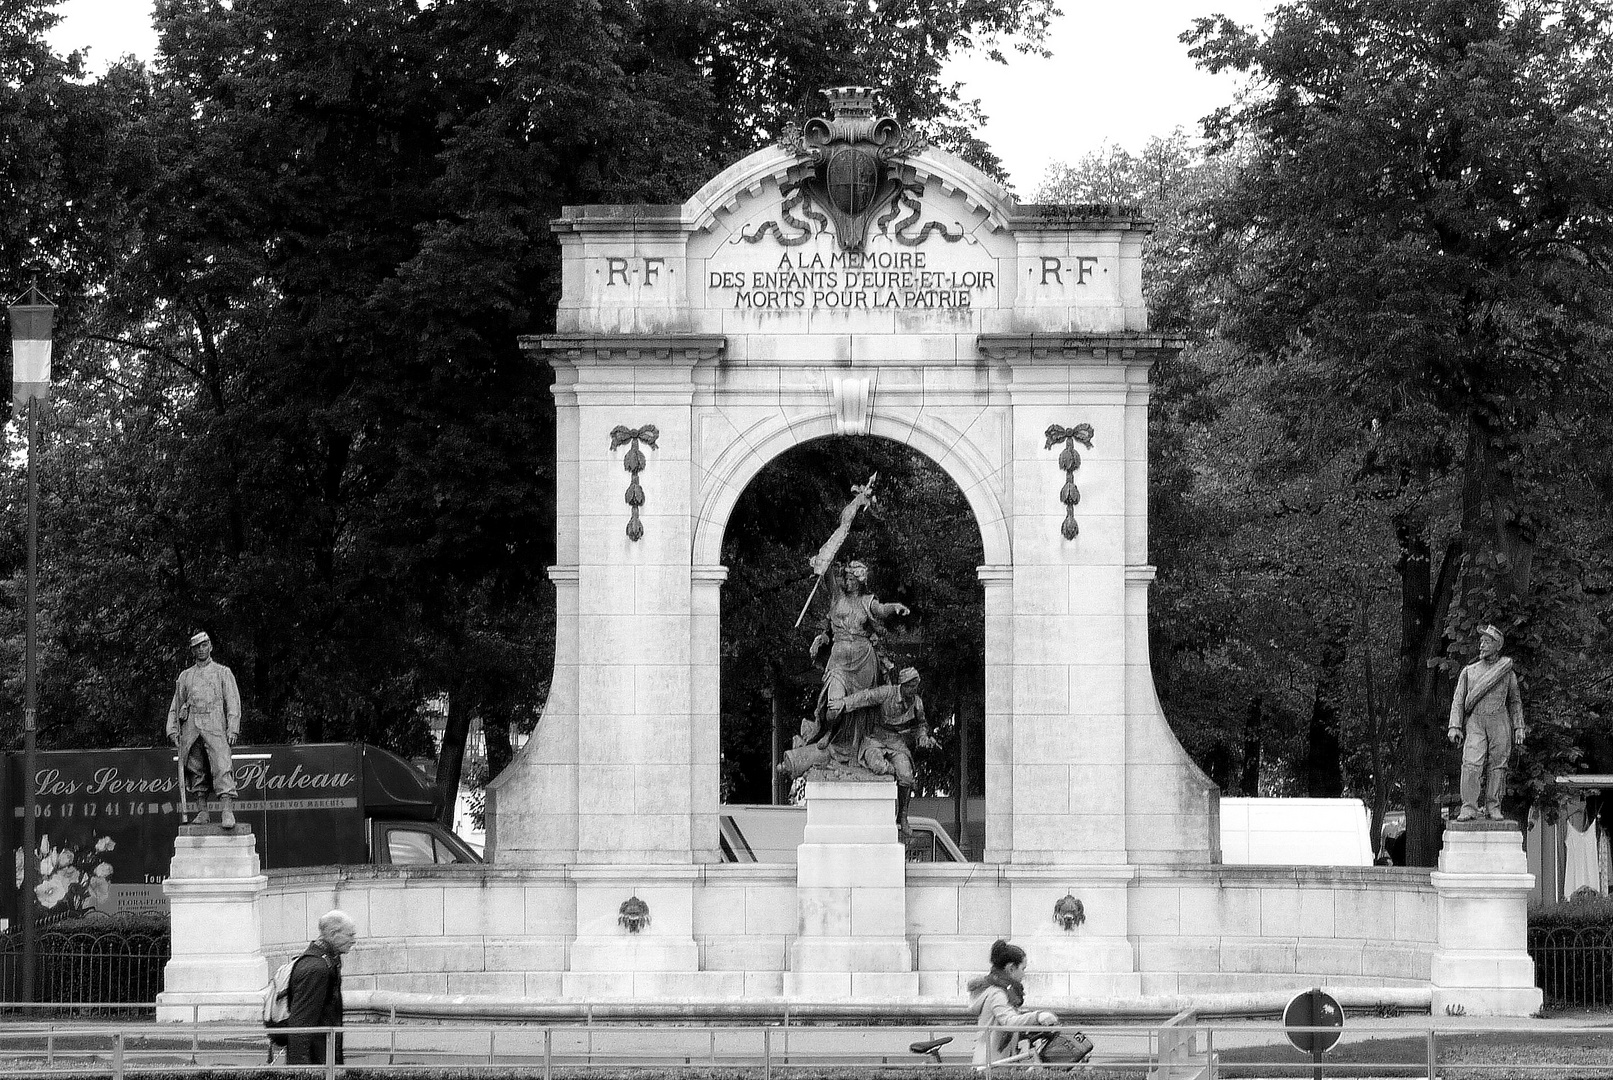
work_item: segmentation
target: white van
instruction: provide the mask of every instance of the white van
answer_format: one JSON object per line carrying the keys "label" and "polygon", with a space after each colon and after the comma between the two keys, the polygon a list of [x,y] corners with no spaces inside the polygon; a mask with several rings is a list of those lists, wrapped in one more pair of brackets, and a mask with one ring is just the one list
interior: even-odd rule
{"label": "white van", "polygon": [[1271,865],[1372,866],[1373,854],[1370,838],[1370,814],[1363,800],[1344,798],[1224,798],[1220,799],[1222,863],[1236,865]]}
{"label": "white van", "polygon": [[[724,861],[739,863],[796,863],[798,846],[803,842],[807,810],[804,806],[742,805],[723,805],[720,820],[720,845]],[[909,815],[909,824],[912,834],[907,844],[907,862],[967,862],[966,858],[939,822],[932,818]]]}

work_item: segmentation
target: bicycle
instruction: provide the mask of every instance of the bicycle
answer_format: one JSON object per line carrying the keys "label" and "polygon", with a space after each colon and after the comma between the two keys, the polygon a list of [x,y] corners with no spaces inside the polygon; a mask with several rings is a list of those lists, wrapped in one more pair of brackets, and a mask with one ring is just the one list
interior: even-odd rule
{"label": "bicycle", "polygon": [[[991,1067],[1007,1065],[1038,1066],[1059,1069],[1071,1069],[1086,1062],[1093,1050],[1092,1044],[1079,1030],[1069,1037],[1055,1031],[1016,1031],[1014,1054],[991,1061]],[[910,1052],[925,1057],[930,1064],[942,1064],[940,1048],[952,1042],[953,1036],[945,1036],[940,1038],[915,1042],[909,1045]],[[1065,1059],[1050,1062],[1045,1059],[1049,1046],[1061,1038],[1070,1045]],[[976,1071],[984,1071],[986,1066],[977,1064]]]}

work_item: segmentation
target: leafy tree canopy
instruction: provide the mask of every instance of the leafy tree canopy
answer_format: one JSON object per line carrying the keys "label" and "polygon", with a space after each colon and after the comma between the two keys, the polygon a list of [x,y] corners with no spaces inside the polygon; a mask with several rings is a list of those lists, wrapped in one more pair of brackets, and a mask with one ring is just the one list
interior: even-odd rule
{"label": "leafy tree canopy", "polygon": [[[553,416],[545,365],[518,353],[517,336],[552,328],[559,258],[547,224],[565,203],[679,201],[731,160],[775,136],[784,122],[823,112],[822,87],[865,82],[934,139],[991,170],[997,164],[975,134],[979,108],[938,77],[945,58],[968,45],[1037,49],[1053,9],[1049,0],[769,4],[491,0],[157,0],[160,55],[151,70],[129,63],[92,82],[42,43],[51,16],[44,0],[0,2],[0,132],[0,181],[20,213],[0,224],[0,286],[12,295],[33,277],[61,303],[56,400],[44,454],[44,742],[128,742],[154,739],[188,633],[205,626],[242,682],[249,738],[362,738],[418,753],[427,750],[421,703],[448,701],[441,783],[456,786],[464,731],[478,715],[493,734],[534,722],[546,690],[553,604],[543,569],[553,559]],[[0,616],[7,648],[21,647],[16,602]],[[4,497],[18,507],[22,484],[12,455]],[[2,558],[19,565],[20,529],[12,528]]]}
{"label": "leafy tree canopy", "polygon": [[1605,470],[1583,467],[1568,447],[1608,412],[1609,242],[1613,219],[1613,141],[1609,135],[1613,15],[1603,3],[1469,0],[1310,0],[1277,7],[1264,34],[1206,18],[1184,37],[1205,67],[1247,73],[1253,90],[1206,125],[1218,152],[1246,154],[1229,186],[1206,203],[1204,314],[1227,343],[1246,351],[1261,407],[1281,425],[1287,442],[1321,459],[1347,463],[1351,497],[1378,507],[1394,537],[1402,625],[1397,693],[1414,861],[1432,858],[1439,782],[1447,753],[1440,740],[1454,670],[1468,657],[1476,624],[1494,620],[1510,630],[1535,702],[1525,790],[1539,794],[1547,776],[1574,760],[1570,731],[1593,722],[1602,705],[1559,690],[1578,683],[1574,658],[1606,641],[1607,618],[1584,588],[1607,573]]}

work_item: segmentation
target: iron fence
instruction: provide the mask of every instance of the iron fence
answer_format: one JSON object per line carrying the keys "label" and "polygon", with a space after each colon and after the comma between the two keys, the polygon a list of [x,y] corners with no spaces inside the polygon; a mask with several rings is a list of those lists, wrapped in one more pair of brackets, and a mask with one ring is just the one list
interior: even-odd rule
{"label": "iron fence", "polygon": [[[638,1075],[647,1080],[723,1078],[727,1080],[799,1080],[862,1075],[883,1080],[906,1073],[920,1080],[953,1076],[978,1080],[1029,1080],[1058,1074],[1024,1061],[971,1068],[974,1027],[822,1024],[792,1025],[530,1024],[393,1022],[351,1025],[342,1030],[346,1065],[382,1078],[462,1077],[468,1072],[533,1080],[561,1080]],[[1613,1077],[1613,1027],[1601,1025],[1447,1023],[1428,1017],[1395,1022],[1350,1019],[1343,1028],[1287,1028],[1271,1022],[1203,1022],[1183,1016],[1166,1023],[1082,1025],[1096,1049],[1086,1063],[1095,1070],[1061,1074],[1131,1080],[1274,1080],[1325,1073],[1337,1078],[1425,1077],[1429,1080],[1578,1080]],[[266,1064],[263,1028],[250,1024],[13,1022],[0,1024],[0,1072],[86,1076],[226,1074],[256,1072]],[[1341,1037],[1322,1061],[1293,1047],[1289,1036],[1302,1031],[1324,1031]],[[297,1068],[306,1075],[335,1080],[338,1067],[330,1063]],[[949,1038],[933,1057],[919,1051],[925,1046]],[[329,1040],[332,1029],[298,1029]]]}
{"label": "iron fence", "polygon": [[[35,1017],[50,1012],[75,1016],[131,1017],[150,1013],[155,1006],[141,1003],[153,1002],[163,987],[163,972],[171,952],[168,929],[150,924],[130,926],[111,919],[104,922],[80,922],[50,924],[39,927],[35,968],[35,1003],[24,1014]],[[21,931],[13,930],[0,935],[0,999],[7,1003],[20,1001],[23,972],[23,949]],[[17,1015],[18,1008],[0,1003],[0,1015]]]}
{"label": "iron fence", "polygon": [[1528,950],[1534,962],[1536,984],[1542,991],[1546,1007],[1599,1009],[1613,1007],[1613,927],[1531,927],[1528,934]]}

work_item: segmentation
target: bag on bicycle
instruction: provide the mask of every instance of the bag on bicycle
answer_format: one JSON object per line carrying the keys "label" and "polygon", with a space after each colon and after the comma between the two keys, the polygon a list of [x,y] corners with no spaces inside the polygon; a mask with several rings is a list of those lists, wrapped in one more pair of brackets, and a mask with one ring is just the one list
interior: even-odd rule
{"label": "bag on bicycle", "polygon": [[1079,1031],[1072,1033],[1058,1033],[1046,1042],[1041,1053],[1042,1063],[1048,1065],[1073,1065],[1084,1061],[1093,1051],[1093,1043]]}

